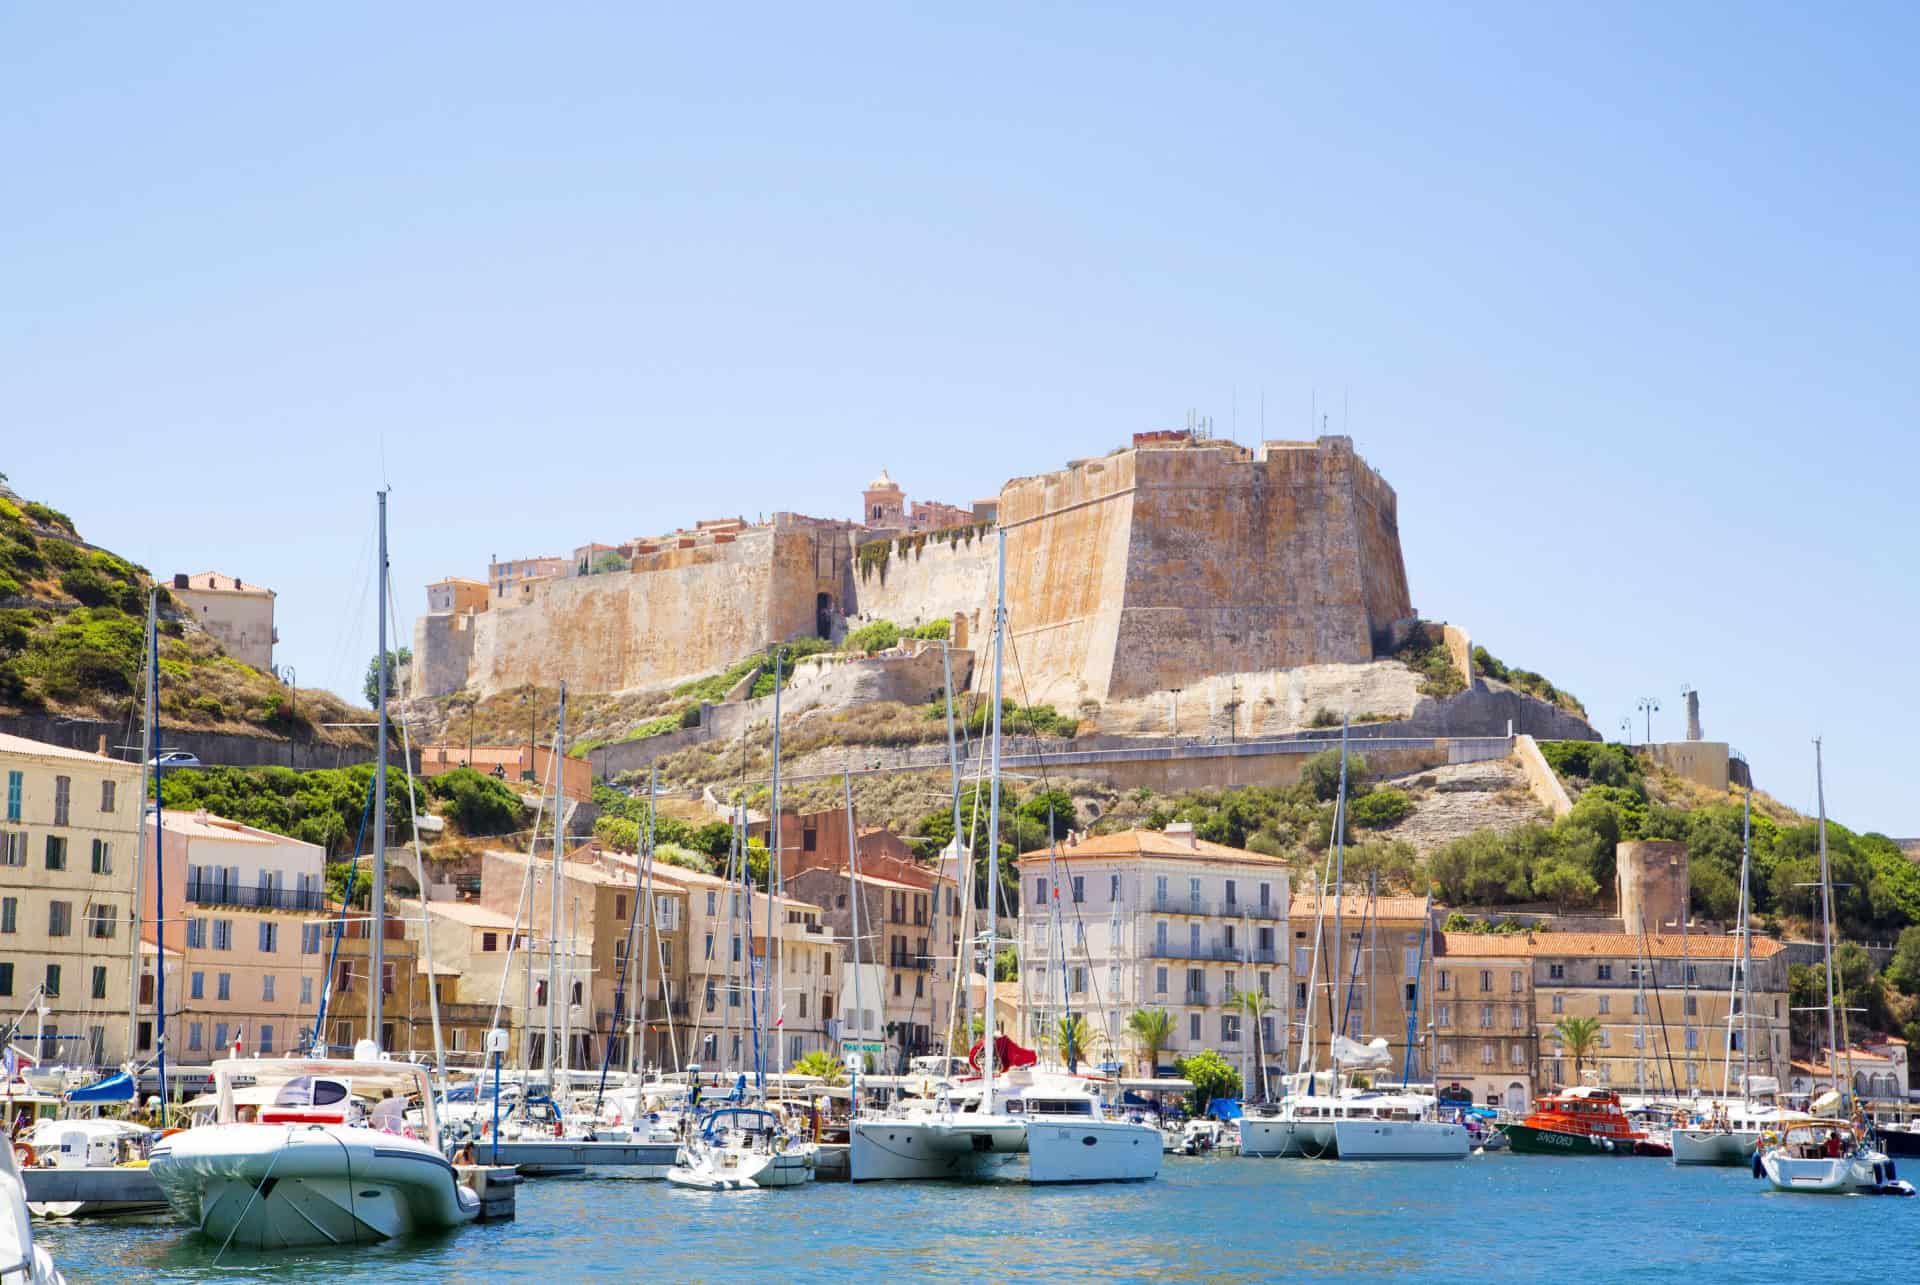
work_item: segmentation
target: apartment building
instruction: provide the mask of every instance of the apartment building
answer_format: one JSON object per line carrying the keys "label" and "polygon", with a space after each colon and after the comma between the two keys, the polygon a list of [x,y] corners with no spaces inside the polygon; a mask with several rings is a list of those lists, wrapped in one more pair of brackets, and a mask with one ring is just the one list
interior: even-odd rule
{"label": "apartment building", "polygon": [[1425,985],[1430,993],[1420,1007],[1424,1020],[1417,1023],[1416,1038],[1424,1040],[1431,1055],[1432,1081],[1444,1099],[1522,1110],[1531,1099],[1536,1077],[1538,1047],[1533,979],[1533,942],[1524,934],[1437,933]]}
{"label": "apartment building", "polygon": [[[1310,1064],[1321,1069],[1330,1065],[1330,1034],[1337,1030],[1358,1041],[1386,1040],[1394,1074],[1425,1082],[1433,1071],[1423,1032],[1430,1000],[1421,990],[1424,955],[1432,945],[1429,908],[1423,897],[1371,896],[1366,888],[1348,886],[1337,899],[1331,890],[1292,898],[1287,929],[1292,949],[1289,1024],[1294,1032],[1311,1029]],[[1428,978],[1433,1000],[1439,999],[1438,979]],[[1418,1013],[1410,1041],[1408,1019],[1410,1011]]]}
{"label": "apartment building", "polygon": [[[1624,1093],[1738,1093],[1743,1056],[1753,1075],[1772,1076],[1784,1084],[1790,1059],[1787,961],[1780,941],[1756,937],[1752,943],[1752,1011],[1743,1015],[1732,987],[1740,945],[1738,936],[1702,934],[1533,933],[1532,968],[1540,1046],[1536,1090],[1575,1083],[1574,1060],[1554,1031],[1565,1017],[1589,1017],[1599,1024],[1597,1049],[1583,1061],[1588,1080]],[[1741,1049],[1742,1031],[1752,1028],[1752,1047]]]}
{"label": "apartment building", "polygon": [[524,601],[531,597],[533,585],[538,582],[568,575],[570,563],[565,559],[549,556],[540,556],[512,561],[490,560],[488,578],[494,600],[515,603]]}
{"label": "apartment building", "polygon": [[[1285,1017],[1289,975],[1283,939],[1289,902],[1289,875],[1282,860],[1198,839],[1190,825],[1175,823],[1165,831],[1137,830],[1089,838],[1022,855],[1019,860],[1024,1039],[1049,1043],[1061,1017],[1070,1011],[1086,1022],[1094,1056],[1102,1061],[1133,1062],[1141,1052],[1127,1032],[1128,1016],[1136,1009],[1166,1009],[1174,1018],[1173,1039],[1154,1071],[1169,1074],[1174,1060],[1204,1049],[1218,1050],[1250,1077],[1259,1065],[1276,1076],[1285,1066],[1289,1041]],[[1258,996],[1249,1009],[1241,995]]]}
{"label": "apartment building", "polygon": [[[182,952],[177,962],[169,954],[168,966],[181,968],[179,1013],[170,1023],[169,1052],[188,1064],[228,1055],[237,1041],[248,1055],[285,1053],[317,1012],[317,988],[324,975],[323,935],[311,917],[324,909],[324,848],[209,814],[164,811],[158,829],[148,822],[149,854],[165,878],[144,880],[142,919],[147,925],[165,919],[168,949]],[[140,1057],[152,1055],[151,1032],[143,1021],[138,1033]]]}
{"label": "apartment building", "polygon": [[[390,908],[383,949],[379,1043],[383,1051],[409,1059],[428,1059],[435,1054],[433,1019],[437,1000],[442,1044],[451,1065],[478,1066],[493,1013],[491,992],[482,1003],[468,997],[474,981],[466,972],[457,917],[450,924],[435,917],[431,971],[422,937],[422,908],[419,902],[396,900]],[[370,922],[358,908],[342,920],[337,905],[328,920],[314,922],[313,929],[321,934],[322,961],[332,960],[332,971],[317,989],[324,1011],[306,1019],[298,1047],[309,1047],[316,1028],[328,1054],[349,1056],[359,1040],[367,1037],[370,1000]],[[429,903],[435,910],[464,903]],[[516,1035],[524,1028],[509,1023]]]}
{"label": "apartment building", "polygon": [[140,820],[139,765],[0,733],[0,781],[4,781],[4,811],[0,813],[0,1030],[26,1011],[34,1014],[18,1034],[36,1041],[41,1060],[93,1066],[117,1065],[126,1058],[133,943],[130,936],[133,877]]}
{"label": "apartment building", "polygon": [[[809,1052],[831,1049],[827,1026],[834,1015],[833,989],[840,972],[840,953],[819,907],[789,894],[771,901],[775,931],[769,932],[769,899],[759,891],[749,899],[722,877],[658,862],[653,867],[656,895],[679,895],[684,917],[684,947],[669,1024],[650,1028],[648,1054],[656,1066],[695,1061],[708,1066],[743,1069],[751,1064],[756,995],[748,979],[749,949],[760,1004],[769,1003],[765,968],[784,968],[772,998],[773,1013],[760,1015],[765,1038],[779,1040],[776,1048],[767,1051],[770,1065],[789,1064]],[[637,866],[632,857],[612,856],[610,860]]]}
{"label": "apartment building", "polygon": [[786,882],[789,893],[819,907],[824,929],[830,933],[840,959],[851,969],[855,904],[860,912],[859,960],[862,967],[857,984],[851,972],[841,977],[833,998],[842,1020],[832,1027],[836,1048],[855,1042],[867,1053],[876,1042],[886,1047],[876,1061],[898,1066],[911,1057],[936,1051],[951,1011],[957,950],[958,896],[950,880],[918,867],[888,867],[914,877],[914,883],[863,871],[852,884],[846,870],[814,866],[790,874]]}

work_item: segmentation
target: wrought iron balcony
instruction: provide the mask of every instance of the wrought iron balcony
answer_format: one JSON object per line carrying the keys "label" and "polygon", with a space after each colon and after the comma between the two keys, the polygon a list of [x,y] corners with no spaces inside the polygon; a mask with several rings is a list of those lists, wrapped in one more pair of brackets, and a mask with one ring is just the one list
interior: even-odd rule
{"label": "wrought iron balcony", "polygon": [[282,887],[263,888],[226,881],[191,880],[187,881],[186,900],[194,904],[246,908],[318,911],[324,909],[324,892],[319,889],[290,889]]}

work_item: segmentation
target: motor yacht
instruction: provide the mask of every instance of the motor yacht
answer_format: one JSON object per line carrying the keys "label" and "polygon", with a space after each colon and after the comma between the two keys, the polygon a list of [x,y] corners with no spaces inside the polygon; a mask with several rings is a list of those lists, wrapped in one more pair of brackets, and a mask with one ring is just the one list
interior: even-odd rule
{"label": "motor yacht", "polygon": [[[394,1096],[432,1100],[425,1068],[380,1057],[370,1041],[362,1041],[355,1059],[229,1059],[213,1064],[216,1122],[163,1137],[150,1152],[148,1167],[176,1212],[212,1240],[264,1250],[385,1240],[457,1226],[475,1220],[481,1206],[441,1151],[436,1117],[428,1112],[418,1129],[380,1104]],[[248,1089],[273,1089],[272,1102],[258,1107],[240,1107],[234,1095]]]}

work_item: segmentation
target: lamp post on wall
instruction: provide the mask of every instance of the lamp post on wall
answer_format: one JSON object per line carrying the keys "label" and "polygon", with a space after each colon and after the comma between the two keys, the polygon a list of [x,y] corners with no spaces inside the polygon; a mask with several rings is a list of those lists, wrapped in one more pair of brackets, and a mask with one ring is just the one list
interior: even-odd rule
{"label": "lamp post on wall", "polygon": [[290,698],[289,733],[289,769],[295,769],[295,742],[297,734],[297,692],[295,668],[290,665],[285,667],[284,681],[288,689]]}
{"label": "lamp post on wall", "polygon": [[1170,689],[1172,700],[1172,735],[1177,739],[1178,731],[1178,698],[1183,689],[1176,687]]}
{"label": "lamp post on wall", "polygon": [[1619,727],[1625,743],[1631,745],[1631,737],[1632,725],[1630,717],[1622,717],[1619,723]]}
{"label": "lamp post on wall", "polygon": [[1657,699],[1651,696],[1646,696],[1639,699],[1637,703],[1637,709],[1645,714],[1646,720],[1646,744],[1651,746],[1651,714],[1661,709]]}

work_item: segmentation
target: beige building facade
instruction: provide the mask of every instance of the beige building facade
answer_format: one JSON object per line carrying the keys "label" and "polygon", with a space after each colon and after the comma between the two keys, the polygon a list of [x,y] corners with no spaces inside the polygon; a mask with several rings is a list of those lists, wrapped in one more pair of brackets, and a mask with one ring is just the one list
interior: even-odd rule
{"label": "beige building facade", "polygon": [[[178,1016],[170,1018],[168,1047],[171,1057],[189,1064],[229,1055],[237,1039],[248,1056],[286,1053],[314,1019],[325,966],[324,935],[310,920],[324,909],[324,848],[202,812],[163,812],[158,832],[149,824],[150,869],[164,869],[165,902],[160,901],[161,882],[149,876],[143,886],[143,925],[165,918],[167,932],[169,968],[180,967]],[[154,1052],[144,1021],[138,1034],[140,1057]]]}
{"label": "beige building facade", "polygon": [[1435,1088],[1449,1100],[1521,1110],[1530,1102],[1535,1082],[1538,1042],[1533,981],[1533,942],[1523,935],[1439,932],[1429,976],[1430,1002],[1421,1006],[1431,1023],[1429,1042]]}
{"label": "beige building facade", "polygon": [[[1293,897],[1287,929],[1292,958],[1289,1019],[1295,1032],[1311,1032],[1310,1065],[1321,1069],[1329,1065],[1331,1032],[1338,1030],[1361,1042],[1384,1038],[1389,1049],[1391,1075],[1421,1082],[1431,1078],[1431,1051],[1423,1032],[1444,992],[1426,957],[1434,945],[1429,924],[1430,909],[1422,897],[1369,896],[1366,889],[1348,885],[1341,896],[1304,894]],[[1409,1008],[1417,1013],[1410,1045],[1408,1035]]]}
{"label": "beige building facade", "polygon": [[207,571],[175,575],[169,593],[190,612],[229,655],[262,672],[272,671],[274,646],[278,640],[274,620],[275,592],[224,573]]}
{"label": "beige building facade", "polygon": [[[1068,1011],[1086,1022],[1095,1060],[1139,1065],[1144,1053],[1129,1033],[1128,1018],[1136,1009],[1165,1010],[1173,1019],[1172,1041],[1160,1054],[1159,1070],[1169,1073],[1176,1059],[1214,1048],[1257,1082],[1256,1069],[1263,1066],[1270,1080],[1282,1073],[1288,1060],[1287,997],[1290,976],[1284,941],[1290,897],[1289,873],[1282,860],[1197,839],[1190,826],[1177,823],[1163,832],[1137,830],[1086,839],[1023,855],[1019,860],[1024,1040],[1049,1042]],[[1258,996],[1258,1018],[1242,1002],[1242,993]]]}
{"label": "beige building facade", "polygon": [[132,890],[138,843],[140,766],[0,733],[0,921],[0,1024],[26,1015],[14,1039],[46,1061],[96,1067],[118,1065],[127,1056],[132,956]]}

